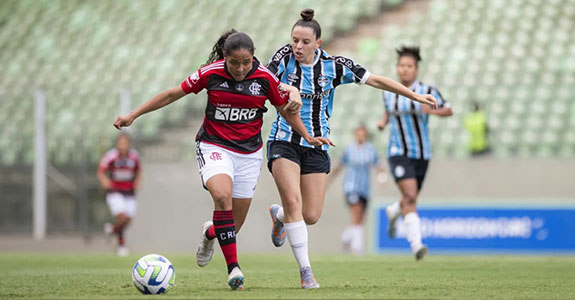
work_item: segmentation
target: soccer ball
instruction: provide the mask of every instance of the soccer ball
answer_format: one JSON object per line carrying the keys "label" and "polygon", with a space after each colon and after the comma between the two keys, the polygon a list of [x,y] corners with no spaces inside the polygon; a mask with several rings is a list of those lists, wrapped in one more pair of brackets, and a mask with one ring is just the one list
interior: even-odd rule
{"label": "soccer ball", "polygon": [[149,254],[139,259],[133,268],[132,277],[133,282],[137,289],[144,294],[161,294],[166,292],[174,285],[175,279],[175,271],[170,261],[162,255],[154,254]]}

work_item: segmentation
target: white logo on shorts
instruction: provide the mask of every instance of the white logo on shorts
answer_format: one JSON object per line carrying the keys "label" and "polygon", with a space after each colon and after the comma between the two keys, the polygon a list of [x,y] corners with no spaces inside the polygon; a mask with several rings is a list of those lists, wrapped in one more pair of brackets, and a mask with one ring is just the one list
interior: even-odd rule
{"label": "white logo on shorts", "polygon": [[283,139],[284,138],[286,137],[286,132],[282,131],[280,131],[279,136],[279,137]]}
{"label": "white logo on shorts", "polygon": [[402,166],[396,166],[394,170],[394,173],[397,178],[399,178],[405,175],[405,168]]}

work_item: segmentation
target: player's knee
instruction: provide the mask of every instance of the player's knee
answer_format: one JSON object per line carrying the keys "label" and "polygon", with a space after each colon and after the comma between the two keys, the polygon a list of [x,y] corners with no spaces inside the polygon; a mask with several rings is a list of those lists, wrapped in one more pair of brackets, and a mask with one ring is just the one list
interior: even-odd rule
{"label": "player's knee", "polygon": [[224,191],[214,191],[211,193],[213,199],[216,206],[221,208],[226,207],[231,207],[232,197],[231,193]]}
{"label": "player's knee", "polygon": [[304,218],[305,222],[307,225],[311,225],[315,224],[319,221],[321,214],[321,212],[307,212],[309,213],[304,213]]}
{"label": "player's knee", "polygon": [[415,193],[407,193],[403,195],[402,204],[402,206],[415,206],[417,202],[417,194]]}

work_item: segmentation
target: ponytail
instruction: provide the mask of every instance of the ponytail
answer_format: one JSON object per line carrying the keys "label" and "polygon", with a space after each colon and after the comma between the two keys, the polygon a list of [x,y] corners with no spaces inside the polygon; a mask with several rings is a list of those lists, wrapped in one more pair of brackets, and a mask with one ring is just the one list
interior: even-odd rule
{"label": "ponytail", "polygon": [[233,28],[221,35],[217,41],[214,45],[211,52],[205,65],[207,65],[224,58],[224,45],[227,38],[231,35],[238,32]]}
{"label": "ponytail", "polygon": [[220,37],[214,46],[206,64],[210,64],[218,60],[222,59],[226,56],[239,49],[246,49],[252,56],[255,51],[254,43],[250,36],[246,34],[241,32],[237,32],[235,29],[231,29],[220,36]]}

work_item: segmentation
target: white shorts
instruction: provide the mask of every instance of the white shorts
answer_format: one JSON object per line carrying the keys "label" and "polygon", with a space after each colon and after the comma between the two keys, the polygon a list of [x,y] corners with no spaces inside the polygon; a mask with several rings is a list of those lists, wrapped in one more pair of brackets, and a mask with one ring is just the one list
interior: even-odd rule
{"label": "white shorts", "polygon": [[254,194],[263,161],[263,147],[254,153],[244,154],[231,151],[216,145],[203,142],[199,142],[196,149],[199,173],[200,173],[204,187],[206,183],[212,176],[220,174],[226,174],[231,177],[233,182],[232,198],[252,198]]}
{"label": "white shorts", "polygon": [[120,193],[108,193],[106,201],[109,207],[110,211],[113,216],[116,216],[120,214],[124,214],[131,218],[135,217],[137,207],[137,203],[134,196],[125,195]]}

